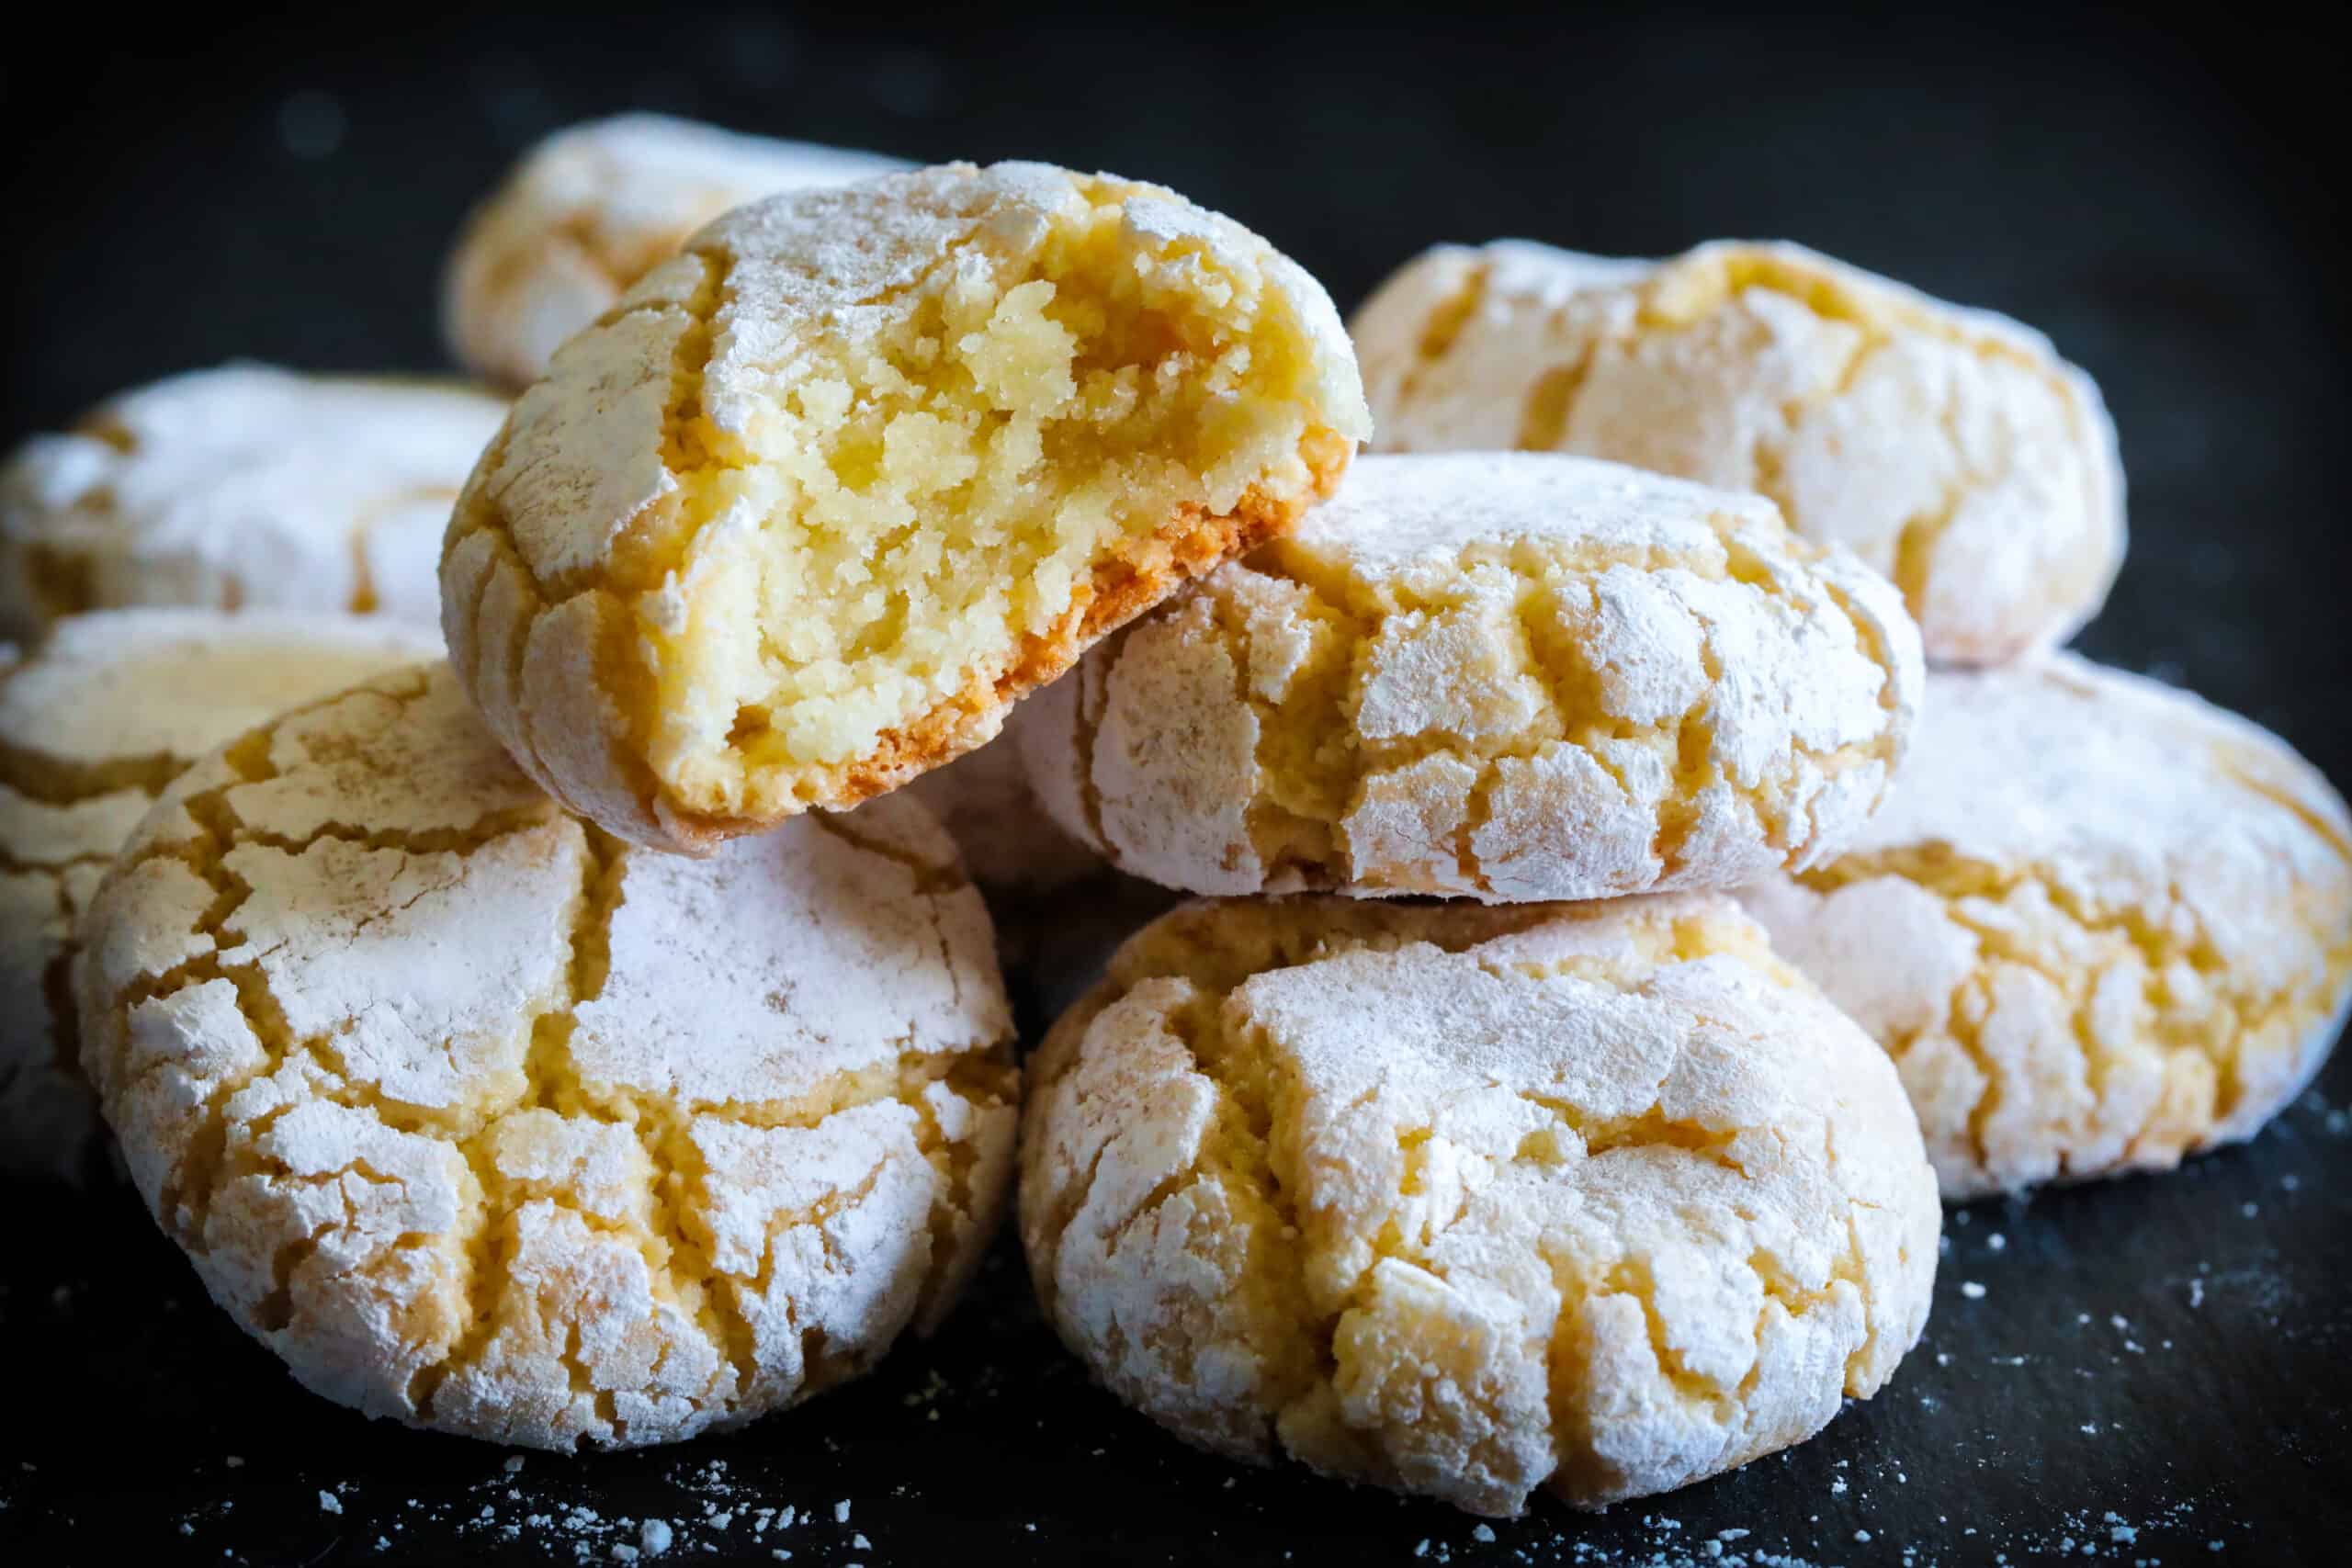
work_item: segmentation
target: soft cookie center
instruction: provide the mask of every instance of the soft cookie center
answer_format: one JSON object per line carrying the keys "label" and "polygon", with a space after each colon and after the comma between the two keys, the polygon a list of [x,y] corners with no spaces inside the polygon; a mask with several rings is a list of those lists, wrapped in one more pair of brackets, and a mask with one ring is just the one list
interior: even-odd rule
{"label": "soft cookie center", "polygon": [[699,808],[752,812],[813,796],[820,773],[863,759],[898,737],[921,749],[923,721],[944,706],[993,707],[998,687],[1031,684],[1021,666],[1087,627],[1088,606],[1131,574],[1165,568],[1172,525],[1232,512],[1253,486],[1303,489],[1311,355],[1295,314],[1257,276],[1193,242],[1141,234],[1118,204],[1098,204],[1064,220],[1012,261],[969,244],[944,256],[904,299],[853,307],[842,321],[792,345],[789,361],[770,372],[755,415],[725,431],[696,411],[676,431],[686,542],[668,624],[653,627],[664,720],[653,744],[657,770]]}

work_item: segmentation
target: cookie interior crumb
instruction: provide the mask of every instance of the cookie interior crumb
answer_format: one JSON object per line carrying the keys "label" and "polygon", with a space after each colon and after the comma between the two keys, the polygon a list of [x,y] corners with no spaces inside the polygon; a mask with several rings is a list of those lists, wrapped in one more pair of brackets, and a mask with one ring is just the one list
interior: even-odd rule
{"label": "cookie interior crumb", "polygon": [[[673,568],[690,541],[713,525],[742,530],[741,602],[709,602],[662,637],[658,706],[685,713],[653,761],[689,797],[712,796],[750,816],[774,809],[767,775],[788,777],[805,802],[809,768],[843,765],[983,671],[1015,669],[1025,642],[1049,640],[1110,584],[1091,581],[1093,563],[1159,534],[1179,514],[1228,513],[1267,472],[1292,467],[1310,433],[1301,394],[1315,368],[1295,319],[1207,251],[1136,245],[1115,187],[1094,185],[1088,208],[1059,221],[1023,274],[1002,280],[944,257],[921,282],[914,307],[869,343],[822,336],[803,344],[780,394],[741,432],[721,431],[689,397],[669,433],[680,485],[673,515],[647,540],[635,574],[649,584]],[[721,267],[708,263],[699,316],[725,287]],[[1323,433],[1334,461],[1345,456],[1340,438]]]}

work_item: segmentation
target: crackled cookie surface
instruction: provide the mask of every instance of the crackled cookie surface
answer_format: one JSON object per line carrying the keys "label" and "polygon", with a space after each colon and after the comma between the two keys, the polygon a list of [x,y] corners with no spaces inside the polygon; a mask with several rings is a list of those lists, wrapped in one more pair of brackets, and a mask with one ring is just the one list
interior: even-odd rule
{"label": "crackled cookie surface", "polygon": [[209,611],[154,609],[96,613],[62,621],[26,657],[0,656],[0,1170],[41,1171],[70,1179],[87,1175],[99,1122],[77,1065],[68,977],[74,926],[121,843],[170,780],[215,746],[290,705],[438,653],[431,632],[378,618],[263,614],[232,617]]}
{"label": "crackled cookie surface", "polygon": [[1135,874],[1199,893],[1329,889],[1363,896],[1435,894],[1501,901],[1606,897],[1647,890],[1734,886],[1785,865],[1808,865],[1849,840],[1877,802],[1908,731],[1922,676],[1917,634],[1891,586],[1843,552],[1824,551],[1788,533],[1770,503],[1615,465],[1553,454],[1367,457],[1295,534],[1219,570],[1087,658],[1079,673],[1034,698],[1019,735],[1040,797],[1064,827]]}
{"label": "crackled cookie surface", "polygon": [[1955,307],[1793,245],[1714,243],[1663,263],[1598,258],[1508,240],[1478,248],[1441,246],[1408,264],[1365,303],[1352,323],[1384,449],[1515,448],[1579,452],[1772,497],[1801,534],[1849,547],[1902,587],[1932,660],[1988,664],[2064,639],[2098,610],[2124,552],[2123,482],[2113,428],[2094,383],[2032,330],[1989,312]]}
{"label": "crackled cookie surface", "polygon": [[2184,1155],[2251,1137],[2303,1087],[2336,1041],[2352,992],[2352,819],[2329,784],[2273,735],[2184,693],[2064,654],[2004,671],[1932,675],[1919,736],[1885,807],[1844,856],[1742,895],[1778,944],[1894,1055],[1948,1196],[1964,1197],[2049,1180],[2173,1167]]}
{"label": "crackled cookie surface", "polygon": [[181,776],[142,824],[89,909],[76,976],[86,1065],[141,1194],[221,1305],[316,1392],[370,1414],[498,1441],[552,1448],[665,1442],[780,1408],[868,1367],[907,1326],[927,1328],[945,1312],[989,1236],[1012,1168],[1016,1075],[986,915],[935,822],[910,801],[843,823],[816,817],[702,861],[630,851],[563,813],[514,768],[439,665],[379,679],[252,731]]}
{"label": "crackled cookie surface", "polygon": [[1585,1507],[1675,1487],[1801,1440],[1885,1382],[1927,1317],[1940,1220],[1934,1182],[1894,1072],[1865,1035],[1768,951],[1762,931],[1720,896],[1686,896],[1574,907],[1380,906],[1324,899],[1190,904],[1124,947],[1103,982],[1057,1023],[1033,1066],[1023,1136],[1021,1223],[1039,1294],[1061,1336],[1114,1393],[1196,1445],[1245,1460],[1287,1454],[1331,1475],[1433,1495],[1478,1513],[1514,1514],[1539,1485]]}
{"label": "crackled cookie surface", "polygon": [[250,363],[170,377],[103,403],[69,433],[32,437],[0,469],[0,629],[28,634],[67,614],[133,604],[377,613],[430,626],[439,615],[436,567],[441,534],[467,474],[503,418],[503,401],[454,383],[316,377]]}
{"label": "crackled cookie surface", "polygon": [[645,273],[674,254],[695,230],[734,207],[776,193],[860,179],[904,166],[901,161],[873,153],[750,136],[659,115],[628,114],[573,126],[546,138],[527,152],[502,186],[473,213],[449,257],[442,298],[445,332],[456,357],[486,378],[519,388],[543,375],[557,345],[607,310]]}
{"label": "crackled cookie surface", "polygon": [[1321,287],[1255,235],[1159,187],[1028,164],[945,166],[763,201],[719,219],[559,353],[478,469],[452,520],[443,570],[446,627],[456,663],[494,730],[533,775],[574,807],[631,841],[693,849],[815,807],[840,808],[891,788],[994,736],[1009,702],[1065,669],[1089,643],[1231,554],[1284,529],[1334,482],[1367,426],[1351,353]]}

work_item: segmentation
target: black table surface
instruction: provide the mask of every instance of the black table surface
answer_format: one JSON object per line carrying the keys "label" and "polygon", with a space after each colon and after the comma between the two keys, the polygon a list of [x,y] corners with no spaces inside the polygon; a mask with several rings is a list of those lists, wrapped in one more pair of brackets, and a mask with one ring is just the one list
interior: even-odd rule
{"label": "black table surface", "polygon": [[[1789,21],[1677,8],[1486,19],[1461,9],[1417,34],[1356,12],[1207,24],[1047,17],[833,19],[750,11],[435,17],[87,18],[75,52],[0,50],[10,288],[0,441],[59,423],[119,387],[238,355],[323,369],[435,368],[437,261],[461,213],[527,141],[571,118],[640,107],[920,158],[1034,156],[1160,179],[1265,232],[1324,278],[1343,308],[1425,243],[1518,234],[1602,252],[1657,254],[1716,234],[1785,236],[2041,326],[2101,380],[2118,421],[2132,485],[2132,556],[2085,650],[2187,684],[2279,730],[2340,784],[2352,780],[2341,454],[2347,391],[2335,54],[2321,39],[2217,17],[2204,38],[2046,6],[1931,18]],[[1588,1517],[1543,1502],[1524,1519],[1492,1523],[1285,1471],[1242,1471],[1187,1450],[1091,1387],[1037,1318],[1009,1237],[943,1334],[902,1348],[871,1378],[733,1436],[632,1455],[526,1457],[366,1420],[305,1394],[219,1314],[125,1190],[9,1190],[0,1276],[9,1415],[0,1444],[0,1562],[413,1562],[662,1560],[924,1564],[978,1552],[1012,1561],[1858,1563],[2341,1562],[2352,1538],[2352,1057],[2344,1057],[2254,1144],[2142,1178],[1950,1210],[1933,1321],[1890,1387],[1798,1449],[1679,1493]],[[1031,1028],[1084,976],[1091,933],[1065,908],[1047,964],[1017,978]]]}

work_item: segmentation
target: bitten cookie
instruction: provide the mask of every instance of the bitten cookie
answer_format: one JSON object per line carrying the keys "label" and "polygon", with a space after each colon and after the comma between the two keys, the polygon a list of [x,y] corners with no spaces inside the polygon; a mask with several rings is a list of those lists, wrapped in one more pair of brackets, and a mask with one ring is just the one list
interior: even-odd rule
{"label": "bitten cookie", "polygon": [[645,273],[674,254],[694,231],[732,208],[766,196],[811,186],[842,184],[906,166],[879,154],[743,135],[670,117],[630,113],[573,126],[545,138],[526,152],[502,186],[471,214],[448,259],[443,286],[443,329],[456,358],[487,378],[520,388],[542,375],[557,345],[607,310]]}
{"label": "bitten cookie", "polygon": [[89,1173],[99,1120],[77,1066],[67,974],[74,926],[120,845],[166,784],[207,750],[290,705],[439,653],[430,631],[379,619],[160,609],[104,612],[63,620],[27,656],[0,655],[0,1169],[75,1179]]}
{"label": "bitten cookie", "polygon": [[1363,305],[1352,324],[1384,449],[1513,448],[1579,452],[1774,498],[1800,534],[1848,547],[1902,587],[1932,660],[1988,664],[2064,640],[2098,611],[2124,554],[2123,480],[2114,430],[2094,383],[2033,330],[1989,312],[1955,307],[1793,245],[1714,243],[1663,263],[1603,259],[1516,241],[1473,248],[1441,246],[1408,264]]}
{"label": "bitten cookie", "polygon": [[1768,502],[1587,458],[1499,454],[1367,458],[1296,533],[1221,570],[1089,657],[1078,675],[1036,696],[1019,735],[1040,797],[1060,824],[1132,874],[1202,894],[1336,890],[1357,896],[1433,894],[1501,901],[1600,897],[1657,889],[1731,886],[1786,865],[1808,866],[1849,840],[1878,801],[1907,735],[1923,677],[1917,638],[1894,589],[1842,551],[1825,551],[1790,534]]}
{"label": "bitten cookie", "polygon": [[1121,951],[1105,980],[1056,1025],[1033,1066],[1023,1138],[1020,1219],[1040,1298],[1063,1338],[1111,1390],[1192,1443],[1242,1460],[1288,1454],[1328,1474],[1434,1496],[1477,1513],[1516,1514],[1538,1485],[1586,1508],[1669,1489],[1802,1440],[1886,1382],[1928,1315],[1940,1217],[1934,1180],[1894,1073],[1864,1034],[1768,950],[1762,931],[1721,896],[1689,896],[1577,907],[1375,906],[1325,899],[1192,904],[1153,924]]}
{"label": "bitten cookie", "polygon": [[1334,483],[1367,427],[1351,353],[1321,287],[1255,235],[1159,187],[1028,164],[944,166],[740,208],[707,229],[557,355],[548,377],[526,393],[456,509],[444,563],[445,625],[456,665],[494,730],[533,776],[573,807],[630,841],[691,851],[814,807],[842,808],[892,788],[993,737],[1010,702],[1064,670],[1093,640],[1233,553],[1284,530]]}
{"label": "bitten cookie", "polygon": [[1011,1174],[1017,1079],[986,913],[935,822],[910,801],[842,823],[817,817],[704,860],[632,852],[563,813],[514,768],[441,665],[379,679],[252,731],[180,777],[141,825],[89,909],[76,976],[86,1065],[140,1190],[220,1304],[317,1393],[371,1415],[515,1445],[567,1449],[668,1442],[779,1409],[869,1367],[905,1329],[939,1322],[987,1243]]}
{"label": "bitten cookie", "polygon": [[1932,675],[1920,733],[1886,807],[1843,857],[1743,894],[1779,947],[1894,1055],[1948,1197],[1962,1198],[2039,1182],[2174,1167],[2184,1155],[2249,1138],[2306,1084],[2337,1038],[2352,993],[2352,818],[2324,779],[2267,731],[2180,692],[2063,654],[2004,671]]}
{"label": "bitten cookie", "polygon": [[61,616],[97,608],[149,604],[379,613],[430,626],[440,613],[435,569],[441,535],[468,471],[501,423],[503,402],[454,383],[312,377],[250,363],[174,376],[103,403],[69,434],[32,437],[0,469],[0,627],[28,635]]}

